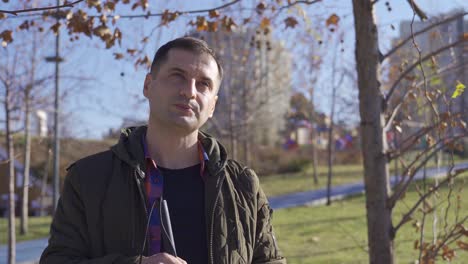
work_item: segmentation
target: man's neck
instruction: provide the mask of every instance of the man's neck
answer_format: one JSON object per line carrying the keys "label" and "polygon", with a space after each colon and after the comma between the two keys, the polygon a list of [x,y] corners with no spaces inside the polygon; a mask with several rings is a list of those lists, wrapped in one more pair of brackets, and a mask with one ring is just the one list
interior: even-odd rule
{"label": "man's neck", "polygon": [[149,153],[151,157],[159,166],[171,169],[179,169],[188,167],[199,163],[198,150],[197,141],[198,143],[198,131],[195,131],[189,134],[182,135],[168,129],[156,129],[154,125],[148,124],[148,127],[146,135],[146,140]]}

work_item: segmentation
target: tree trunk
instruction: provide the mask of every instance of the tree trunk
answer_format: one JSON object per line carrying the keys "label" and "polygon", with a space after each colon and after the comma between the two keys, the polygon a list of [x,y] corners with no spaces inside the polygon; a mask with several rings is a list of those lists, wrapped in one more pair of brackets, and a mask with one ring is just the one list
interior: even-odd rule
{"label": "tree trunk", "polygon": [[313,173],[314,184],[317,185],[318,185],[318,177],[317,172],[318,168],[317,155],[316,136],[316,131],[314,131],[314,135],[312,137],[312,141],[311,148],[312,146],[312,151]]}
{"label": "tree trunk", "polygon": [[13,139],[11,133],[11,123],[10,98],[10,87],[5,87],[5,101],[4,105],[5,109],[6,132],[7,156],[8,163],[9,167],[8,172],[9,183],[8,208],[8,256],[8,264],[14,264],[16,259],[16,254],[15,213],[15,175],[14,148]]}
{"label": "tree trunk", "polygon": [[49,140],[48,141],[48,147],[47,154],[46,163],[44,167],[44,171],[42,180],[40,198],[40,216],[47,216],[46,209],[45,199],[48,179],[48,175],[50,167],[51,153],[52,153],[51,144]]}
{"label": "tree trunk", "polygon": [[366,196],[367,219],[369,258],[369,264],[389,264],[394,263],[393,244],[394,232],[392,225],[392,212],[388,202],[390,190],[388,165],[385,153],[387,147],[385,135],[383,131],[384,123],[383,107],[384,98],[381,92],[378,72],[380,64],[379,60],[378,37],[377,27],[374,20],[372,0],[353,0],[353,8],[356,38],[356,61],[358,77],[360,114],[361,120],[361,143],[364,165],[364,177]]}
{"label": "tree trunk", "polygon": [[[318,174],[317,149],[317,127],[314,128],[311,138],[311,142],[312,160],[313,166],[312,171],[313,169],[313,175],[314,185],[318,185]],[[309,94],[310,98],[311,106],[309,114],[309,121],[312,125],[315,121],[314,120],[315,111],[314,98],[313,88],[309,89]]]}
{"label": "tree trunk", "polygon": [[31,106],[31,91],[32,91],[35,79],[36,51],[36,34],[33,32],[32,51],[31,67],[30,80],[30,84],[25,89],[24,97],[25,105],[25,122],[24,126],[25,132],[24,169],[23,174],[22,197],[22,204],[20,229],[20,233],[24,235],[28,233],[29,195],[30,173],[30,166],[31,144],[30,126]]}
{"label": "tree trunk", "polygon": [[31,146],[30,123],[30,90],[27,86],[25,93],[25,145],[24,168],[23,174],[22,197],[22,204],[20,230],[21,235],[27,234],[28,230],[28,216],[29,194],[30,172],[30,158]]}
{"label": "tree trunk", "polygon": [[332,180],[333,160],[335,148],[334,147],[334,142],[333,137],[334,127],[335,111],[336,99],[337,85],[335,84],[336,68],[336,52],[333,56],[332,73],[332,78],[331,82],[332,88],[332,98],[330,116],[330,122],[328,130],[328,140],[327,153],[328,166],[327,189],[327,205],[331,205],[331,196]]}
{"label": "tree trunk", "polygon": [[[327,187],[327,205],[331,205],[331,190],[332,186],[331,186],[333,166],[333,156],[334,152],[333,141],[333,127],[334,129],[333,120],[333,114],[332,114],[330,120],[331,118],[331,120],[328,132],[328,140],[327,153],[328,166]],[[332,109],[334,108],[332,105]],[[333,109],[332,112],[333,113]]]}

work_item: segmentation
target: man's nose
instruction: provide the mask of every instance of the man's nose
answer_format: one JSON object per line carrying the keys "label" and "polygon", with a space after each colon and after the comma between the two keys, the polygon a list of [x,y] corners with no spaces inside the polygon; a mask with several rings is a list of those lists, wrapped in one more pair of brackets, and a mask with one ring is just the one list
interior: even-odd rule
{"label": "man's nose", "polygon": [[196,86],[196,80],[194,79],[190,79],[181,89],[180,94],[185,97],[189,99],[194,99],[196,96],[197,91]]}

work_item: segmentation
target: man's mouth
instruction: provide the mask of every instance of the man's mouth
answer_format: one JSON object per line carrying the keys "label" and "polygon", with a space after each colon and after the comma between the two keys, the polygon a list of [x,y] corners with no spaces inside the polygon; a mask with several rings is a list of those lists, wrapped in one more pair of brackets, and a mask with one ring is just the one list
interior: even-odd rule
{"label": "man's mouth", "polygon": [[193,112],[193,110],[191,106],[186,104],[174,104],[175,107],[181,111],[189,113],[187,112]]}

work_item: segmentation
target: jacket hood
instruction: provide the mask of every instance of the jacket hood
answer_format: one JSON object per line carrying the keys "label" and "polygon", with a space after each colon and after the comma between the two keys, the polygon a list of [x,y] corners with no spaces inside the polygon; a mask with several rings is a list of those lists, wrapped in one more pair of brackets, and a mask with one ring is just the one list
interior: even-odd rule
{"label": "jacket hood", "polygon": [[[147,126],[134,127],[122,128],[120,138],[117,144],[110,148],[117,157],[131,166],[137,169],[141,169],[146,172],[146,165],[144,157],[143,138],[147,130]],[[202,145],[205,152],[207,153],[209,161],[206,163],[206,167],[210,175],[216,175],[219,171],[223,169],[227,162],[227,153],[224,147],[213,137],[206,133],[199,131],[198,137]]]}

